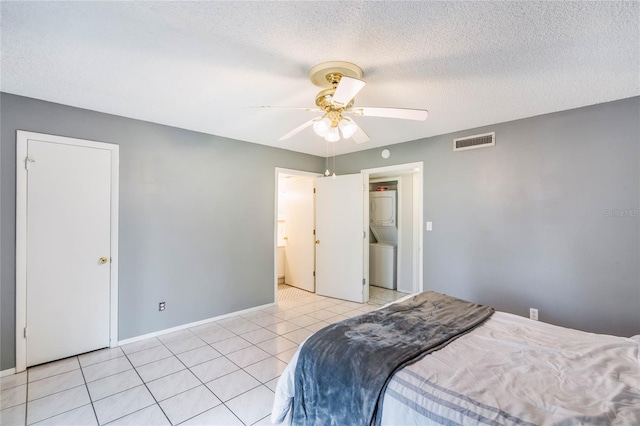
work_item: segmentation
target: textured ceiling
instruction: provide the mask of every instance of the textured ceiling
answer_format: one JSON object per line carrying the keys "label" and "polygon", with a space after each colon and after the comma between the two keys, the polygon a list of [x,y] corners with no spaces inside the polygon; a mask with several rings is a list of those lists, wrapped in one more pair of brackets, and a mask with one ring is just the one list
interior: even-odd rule
{"label": "textured ceiling", "polygon": [[247,107],[265,105],[312,106],[318,89],[306,77],[311,66],[331,59],[358,63],[368,84],[356,98],[356,106],[377,106],[425,108],[431,112],[427,122],[362,117],[358,121],[372,139],[360,146],[347,139],[332,146],[338,154],[603,102],[640,95],[640,2],[151,2],[5,2],[1,2],[1,91],[322,156],[326,155],[326,143],[309,128],[284,143],[276,139],[315,115],[309,112],[253,109]]}

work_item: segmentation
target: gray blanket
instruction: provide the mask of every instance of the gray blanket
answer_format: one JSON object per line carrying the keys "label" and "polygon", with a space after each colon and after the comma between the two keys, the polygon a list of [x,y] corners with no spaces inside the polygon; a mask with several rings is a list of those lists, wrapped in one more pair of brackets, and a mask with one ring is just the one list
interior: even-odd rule
{"label": "gray blanket", "polygon": [[479,325],[493,314],[494,308],[472,303],[434,292],[424,292],[400,303],[331,325],[311,336],[301,349],[295,373],[295,391],[292,421],[294,425],[380,425],[382,396],[392,375],[401,368],[417,361],[429,353],[440,348]]}

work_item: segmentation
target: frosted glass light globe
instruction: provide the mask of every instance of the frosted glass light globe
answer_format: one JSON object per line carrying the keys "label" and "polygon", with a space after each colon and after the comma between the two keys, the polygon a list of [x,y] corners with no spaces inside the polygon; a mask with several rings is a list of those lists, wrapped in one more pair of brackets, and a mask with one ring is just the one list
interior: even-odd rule
{"label": "frosted glass light globe", "polygon": [[313,128],[316,134],[322,137],[325,137],[331,127],[331,121],[326,117],[322,119],[318,121],[317,121],[313,124]]}
{"label": "frosted glass light globe", "polygon": [[357,129],[357,125],[351,120],[347,118],[343,118],[339,123],[339,127],[341,131],[344,138],[346,139],[351,137],[355,133]]}
{"label": "frosted glass light globe", "polygon": [[337,127],[330,127],[325,137],[325,139],[329,142],[336,142],[340,140],[340,138],[339,131]]}

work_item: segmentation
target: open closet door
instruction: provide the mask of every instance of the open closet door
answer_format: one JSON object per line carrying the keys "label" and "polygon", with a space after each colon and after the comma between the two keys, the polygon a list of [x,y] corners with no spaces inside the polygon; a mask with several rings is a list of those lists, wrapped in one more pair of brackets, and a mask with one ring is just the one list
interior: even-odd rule
{"label": "open closet door", "polygon": [[364,241],[363,227],[364,211],[364,178],[362,174],[356,174],[332,177],[320,178],[316,180],[316,294],[360,303],[364,301],[363,289]]}

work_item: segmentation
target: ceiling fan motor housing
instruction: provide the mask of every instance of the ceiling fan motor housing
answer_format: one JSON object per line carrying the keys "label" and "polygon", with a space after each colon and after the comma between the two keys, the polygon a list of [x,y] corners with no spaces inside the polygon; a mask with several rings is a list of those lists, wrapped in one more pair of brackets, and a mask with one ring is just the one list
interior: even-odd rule
{"label": "ceiling fan motor housing", "polygon": [[[328,61],[314,66],[309,72],[309,77],[314,84],[321,87],[335,87],[342,77],[345,76],[361,79],[363,74],[362,69],[356,65],[348,62],[340,61]],[[337,80],[334,81],[335,77]]]}
{"label": "ceiling fan motor housing", "polygon": [[331,120],[332,127],[337,127],[342,117],[342,112],[352,107],[355,99],[353,99],[346,105],[337,105],[333,103],[333,96],[336,90],[335,87],[320,91],[316,96],[316,105],[326,112],[327,117]]}

